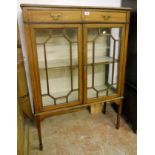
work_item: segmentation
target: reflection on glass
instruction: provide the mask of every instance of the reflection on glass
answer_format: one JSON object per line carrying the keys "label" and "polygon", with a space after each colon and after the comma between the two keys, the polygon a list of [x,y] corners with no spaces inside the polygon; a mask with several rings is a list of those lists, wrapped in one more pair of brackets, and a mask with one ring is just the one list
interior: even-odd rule
{"label": "reflection on glass", "polygon": [[88,42],[87,47],[88,45],[87,56],[88,54],[87,63],[87,98],[96,98],[106,96],[110,96],[116,94],[117,94],[118,88],[118,81],[119,61],[120,47],[121,29],[119,28],[96,28],[92,29],[88,29]]}
{"label": "reflection on glass", "polygon": [[41,87],[42,101],[43,106],[55,105],[73,101],[78,101],[79,92],[78,87],[78,56],[77,29],[38,29],[36,32],[36,41],[38,60]]}

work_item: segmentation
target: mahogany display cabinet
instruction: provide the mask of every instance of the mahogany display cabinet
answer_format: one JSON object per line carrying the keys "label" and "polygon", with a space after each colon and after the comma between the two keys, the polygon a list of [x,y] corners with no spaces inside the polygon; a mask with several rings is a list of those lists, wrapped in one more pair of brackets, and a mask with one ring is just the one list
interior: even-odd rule
{"label": "mahogany display cabinet", "polygon": [[93,106],[104,105],[104,111],[105,113],[107,103],[113,102],[117,104],[119,108],[118,109],[116,124],[116,128],[119,128],[124,86],[124,79],[126,59],[126,54],[128,34],[130,13],[130,8],[115,8],[93,7],[52,6],[46,5],[38,5],[22,4],[21,6],[23,14],[23,20],[25,28],[26,38],[27,52],[29,64],[34,104],[34,114],[36,119],[41,150],[43,147],[42,142],[40,122],[45,118],[54,115],[74,111],[80,108],[87,107],[93,108]]}

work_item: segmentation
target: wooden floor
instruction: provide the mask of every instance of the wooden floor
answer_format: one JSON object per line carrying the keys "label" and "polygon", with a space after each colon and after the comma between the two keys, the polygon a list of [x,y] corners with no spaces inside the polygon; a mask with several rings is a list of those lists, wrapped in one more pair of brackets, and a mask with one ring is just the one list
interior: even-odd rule
{"label": "wooden floor", "polygon": [[87,109],[84,109],[78,112],[71,113],[52,117],[45,119],[42,123],[42,130],[43,144],[44,148],[41,152],[38,147],[38,140],[37,131],[34,125],[30,125],[30,155],[136,155],[136,151],[137,145],[136,146],[137,137],[123,119],[121,119],[121,126],[119,130],[116,130],[114,125],[115,123],[116,115],[115,111],[110,107],[112,106],[107,106],[107,111],[106,115],[102,114],[97,114],[91,115]]}

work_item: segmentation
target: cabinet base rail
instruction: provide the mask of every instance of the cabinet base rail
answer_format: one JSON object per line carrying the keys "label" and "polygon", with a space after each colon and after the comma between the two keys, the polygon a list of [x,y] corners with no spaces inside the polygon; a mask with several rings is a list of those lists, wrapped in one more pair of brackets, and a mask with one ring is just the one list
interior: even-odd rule
{"label": "cabinet base rail", "polygon": [[116,101],[116,103],[119,104],[117,101],[118,100],[122,100],[123,98],[124,97],[120,97],[112,99],[111,99],[98,102],[96,102],[84,104],[79,105],[71,107],[64,108],[51,110],[40,112],[33,115],[36,116],[40,116],[52,113],[57,112],[65,111],[77,109],[80,108],[78,109],[82,108],[91,106],[91,105],[99,103],[104,104],[105,102],[109,102]]}

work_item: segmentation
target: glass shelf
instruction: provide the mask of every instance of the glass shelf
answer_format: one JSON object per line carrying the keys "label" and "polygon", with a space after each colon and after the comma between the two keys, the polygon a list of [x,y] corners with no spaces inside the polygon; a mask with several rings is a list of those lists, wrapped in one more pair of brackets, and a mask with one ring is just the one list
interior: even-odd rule
{"label": "glass shelf", "polygon": [[[56,59],[58,60],[54,60],[48,61],[48,69],[61,69],[61,68],[63,69],[65,67],[71,67],[71,65],[69,63],[68,59]],[[118,62],[118,59],[115,59],[114,62],[112,57],[103,56],[105,57],[101,57],[97,56],[99,57],[95,57],[95,61],[94,64],[108,64],[113,63]],[[43,61],[39,61],[39,69],[45,69],[45,62]],[[75,68],[73,67],[78,67],[78,64],[77,59],[72,59],[73,61],[72,67]],[[92,57],[89,57],[88,60],[87,64],[90,65],[92,65],[93,64],[92,61]]]}
{"label": "glass shelf", "polygon": [[[56,59],[52,60],[49,60],[47,66],[48,68],[46,69],[56,69],[60,68],[69,67],[71,66],[69,63],[70,63],[68,59]],[[45,69],[45,62],[43,61],[39,61],[39,69]],[[74,67],[77,67],[78,66],[77,59],[72,59],[73,63],[72,61],[72,65]]]}
{"label": "glass shelf", "polygon": [[[113,62],[113,58],[112,57],[104,56],[96,56],[94,60],[94,64],[109,64],[115,62],[118,62],[118,59],[115,59]],[[92,57],[88,57],[88,65],[91,64],[89,65],[93,64],[92,59]]]}

